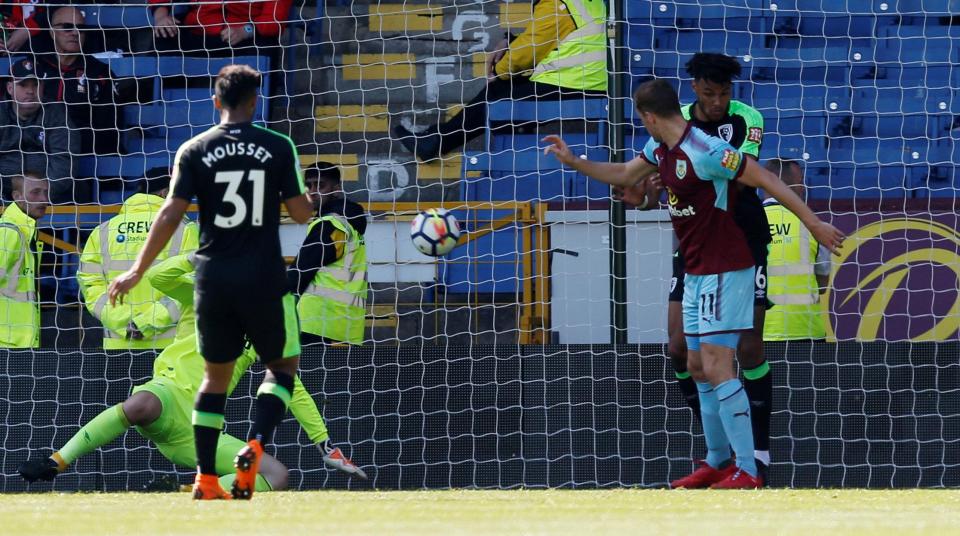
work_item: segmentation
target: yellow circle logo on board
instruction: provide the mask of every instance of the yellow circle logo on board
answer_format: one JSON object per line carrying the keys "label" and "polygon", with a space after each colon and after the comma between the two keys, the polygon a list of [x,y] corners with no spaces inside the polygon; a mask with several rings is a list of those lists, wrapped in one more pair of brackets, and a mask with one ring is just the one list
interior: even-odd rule
{"label": "yellow circle logo on board", "polygon": [[955,229],[931,220],[908,218],[883,220],[860,228],[848,237],[838,257],[834,257],[830,283],[825,300],[829,307],[830,320],[827,324],[827,335],[830,340],[938,341],[957,340],[960,331],[960,235]]}

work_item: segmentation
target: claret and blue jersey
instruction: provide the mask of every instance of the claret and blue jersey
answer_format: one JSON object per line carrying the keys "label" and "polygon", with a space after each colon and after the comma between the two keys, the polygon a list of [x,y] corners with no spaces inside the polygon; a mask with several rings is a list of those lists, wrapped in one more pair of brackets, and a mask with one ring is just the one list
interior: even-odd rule
{"label": "claret and blue jersey", "polygon": [[737,190],[731,183],[740,176],[745,166],[745,160],[742,153],[721,139],[710,136],[688,123],[686,131],[678,144],[672,149],[650,138],[640,156],[659,169],[659,174],[668,194],[668,207],[686,264],[686,273],[698,275],[715,274],[754,267],[754,261],[743,232],[734,219],[733,212]]}

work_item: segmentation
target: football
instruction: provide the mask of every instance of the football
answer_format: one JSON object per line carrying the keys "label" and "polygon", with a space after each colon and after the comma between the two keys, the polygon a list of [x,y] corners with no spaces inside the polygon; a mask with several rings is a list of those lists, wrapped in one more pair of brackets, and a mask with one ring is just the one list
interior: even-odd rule
{"label": "football", "polygon": [[411,238],[414,245],[420,252],[432,256],[441,256],[450,252],[457,244],[460,237],[460,229],[456,218],[445,210],[436,208],[427,210],[417,215],[411,226]]}

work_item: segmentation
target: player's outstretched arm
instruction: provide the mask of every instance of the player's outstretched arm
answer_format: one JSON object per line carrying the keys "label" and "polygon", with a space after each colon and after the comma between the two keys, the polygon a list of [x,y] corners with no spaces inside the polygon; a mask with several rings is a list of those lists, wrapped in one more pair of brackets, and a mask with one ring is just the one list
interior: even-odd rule
{"label": "player's outstretched arm", "polygon": [[628,187],[632,186],[651,173],[655,172],[657,168],[641,158],[636,158],[626,163],[616,163],[594,162],[580,158],[573,154],[567,145],[559,136],[551,135],[541,140],[550,144],[544,150],[544,155],[553,154],[561,163],[578,171],[583,174],[601,182],[615,186]]}
{"label": "player's outstretched arm", "polygon": [[140,281],[146,271],[166,245],[182,221],[190,202],[178,197],[170,196],[166,200],[160,210],[148,234],[147,239],[134,264],[130,269],[119,276],[111,283],[109,290],[109,302],[113,305],[127,293]]}
{"label": "player's outstretched arm", "polygon": [[188,276],[195,270],[190,260],[190,254],[181,254],[162,261],[148,270],[145,275],[151,286],[178,302],[183,306],[192,306],[194,285]]}
{"label": "player's outstretched arm", "polygon": [[743,172],[738,180],[746,185],[761,188],[797,216],[809,230],[818,243],[830,250],[833,254],[838,254],[845,235],[832,225],[821,220],[802,200],[773,173],[765,169],[751,159],[745,159]]}

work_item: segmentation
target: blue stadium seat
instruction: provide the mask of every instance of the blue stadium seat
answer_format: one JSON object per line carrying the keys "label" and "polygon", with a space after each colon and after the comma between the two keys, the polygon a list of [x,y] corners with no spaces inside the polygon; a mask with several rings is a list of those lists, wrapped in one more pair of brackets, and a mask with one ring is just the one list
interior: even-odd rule
{"label": "blue stadium seat", "polygon": [[125,146],[129,154],[137,154],[141,153],[149,155],[166,152],[175,153],[179,147],[187,138],[163,136],[159,137],[143,137],[131,136],[125,140]]}
{"label": "blue stadium seat", "polygon": [[77,167],[81,176],[92,177],[111,177],[142,178],[147,170],[156,167],[170,167],[174,153],[161,153],[163,154],[145,155],[130,154],[120,157],[81,157],[77,159]]}
{"label": "blue stadium seat", "polygon": [[[833,15],[860,14],[892,14],[893,10],[889,9],[890,4],[894,4],[897,0],[843,0],[839,1],[835,0],[771,0],[770,4],[775,4],[778,12],[800,12],[817,13]],[[887,9],[882,9],[881,4],[887,4]]]}
{"label": "blue stadium seat", "polygon": [[908,196],[908,191],[917,187],[918,177],[925,172],[926,167],[914,167],[901,164],[886,165],[881,167],[874,165],[864,165],[834,164],[829,165],[807,166],[805,175],[809,197],[813,199],[862,199],[869,198],[892,199],[902,199]]}
{"label": "blue stadium seat", "polygon": [[706,50],[737,55],[744,51],[749,51],[751,47],[762,47],[765,39],[764,34],[754,34],[747,32],[741,32],[722,30],[696,29],[664,29],[657,32],[654,50],[665,50],[681,52],[698,52]]}
{"label": "blue stadium seat", "polygon": [[[925,20],[923,24],[916,25],[902,24],[885,28],[877,37],[884,38],[899,38],[903,39],[907,42],[921,46],[926,39],[960,38],[960,25],[945,25],[927,24]],[[960,0],[951,0],[955,1],[960,5]]]}
{"label": "blue stadium seat", "polygon": [[829,135],[828,123],[828,119],[826,115],[812,113],[808,114],[781,114],[765,115],[764,128],[765,133],[776,133],[782,135],[789,135],[800,134],[806,136],[814,136],[823,137]]}
{"label": "blue stadium seat", "polygon": [[[179,127],[183,126],[208,127],[218,122],[219,117],[211,101],[208,103],[193,103],[189,105],[169,103],[164,103],[134,107],[127,107],[124,112],[128,125],[136,125],[145,129],[152,127]],[[158,134],[165,131],[157,130]]]}
{"label": "blue stadium seat", "polygon": [[875,76],[861,77],[851,80],[851,86],[858,88],[878,87],[883,88],[937,88],[960,87],[960,68],[949,64],[911,64],[901,65],[885,64],[885,66],[876,68]]}
{"label": "blue stadium seat", "polygon": [[844,47],[814,48],[787,49],[783,48],[755,50],[749,62],[752,66],[752,80],[788,81],[795,80],[812,85],[845,86],[851,79],[867,76],[872,70],[872,50],[868,49],[857,50]]}
{"label": "blue stadium seat", "polygon": [[154,77],[159,75],[159,59],[156,57],[142,56],[126,56],[118,58],[108,58],[106,61],[114,75],[118,77],[132,77],[141,78]]}
{"label": "blue stadium seat", "polygon": [[153,23],[152,13],[148,5],[124,5],[120,6],[98,5],[82,6],[86,24],[98,28],[124,28],[131,29],[152,27]]}
{"label": "blue stadium seat", "polygon": [[870,167],[897,166],[917,164],[925,161],[927,146],[919,147],[913,141],[909,142],[903,139],[851,138],[832,138],[828,152],[829,162],[835,165],[854,165]]}
{"label": "blue stadium seat", "polygon": [[891,88],[862,88],[854,91],[852,103],[854,115],[853,131],[863,136],[898,137],[942,137],[948,135],[952,120],[952,112],[960,102],[960,95],[948,89],[935,89],[917,88],[913,89]]}
{"label": "blue stadium seat", "polygon": [[879,34],[883,29],[896,25],[899,21],[898,17],[890,15],[854,15],[807,12],[792,12],[777,10],[773,25],[773,32],[777,34],[790,34],[794,33],[804,36],[843,36],[853,38],[870,38]]}
{"label": "blue stadium seat", "polygon": [[832,87],[824,85],[801,81],[774,83],[767,81],[756,81],[756,82],[739,84],[741,91],[736,97],[748,103],[755,101],[759,102],[773,110],[784,107],[776,104],[780,100],[795,102],[799,99],[811,99],[823,101],[823,103],[849,101],[850,97],[850,89],[845,86],[836,86]]}
{"label": "blue stadium seat", "polygon": [[581,119],[592,120],[604,120],[608,118],[607,100],[602,98],[527,101],[503,100],[490,103],[488,110],[488,121],[495,122],[514,123],[531,121],[544,122]]}
{"label": "blue stadium seat", "polygon": [[922,40],[906,39],[894,37],[878,39],[875,57],[878,64],[891,63],[895,64],[902,63],[960,63],[960,55],[953,38],[926,38]]}
{"label": "blue stadium seat", "polygon": [[[764,10],[754,8],[711,5],[681,4],[674,4],[654,2],[652,17],[656,26],[669,27],[670,21],[678,28],[719,29],[734,32],[749,32],[757,34],[764,34],[769,30],[768,19]],[[665,11],[661,10],[661,6],[668,7]]]}
{"label": "blue stadium seat", "polygon": [[761,150],[761,159],[779,157],[805,161],[809,163],[818,163],[823,164],[827,162],[826,136],[818,136],[806,135],[799,133],[782,133],[768,130],[764,133],[763,144]]}
{"label": "blue stadium seat", "polygon": [[[467,153],[464,157],[464,172],[481,171],[481,177],[466,176],[461,189],[462,199],[470,201],[517,200],[556,201],[591,198],[607,198],[608,188],[574,172],[566,170],[553,156],[544,156],[539,146],[517,151],[507,150],[490,153]],[[589,148],[583,144],[572,144],[573,150],[587,155],[590,160],[606,161],[608,156],[605,148]]]}
{"label": "blue stadium seat", "polygon": [[270,59],[264,56],[256,57],[252,56],[232,58],[209,58],[167,55],[158,57],[159,75],[164,76],[207,77],[216,76],[223,67],[230,64],[244,64],[255,68],[263,74],[270,70]]}
{"label": "blue stadium seat", "polygon": [[833,48],[837,47],[858,50],[872,50],[875,46],[875,40],[872,38],[851,38],[847,36],[812,36],[790,35],[778,33],[768,36],[768,48],[790,49],[811,48]]}
{"label": "blue stadium seat", "polygon": [[628,49],[627,52],[634,50],[654,50],[657,44],[654,34],[653,28],[648,22],[631,21],[626,24],[626,41]]}
{"label": "blue stadium seat", "polygon": [[887,12],[895,13],[905,15],[940,16],[945,16],[960,13],[960,0],[876,0],[878,4],[883,3],[887,5]]}

